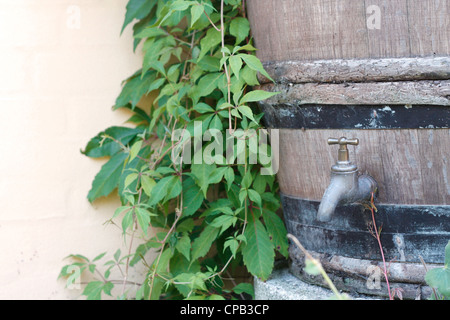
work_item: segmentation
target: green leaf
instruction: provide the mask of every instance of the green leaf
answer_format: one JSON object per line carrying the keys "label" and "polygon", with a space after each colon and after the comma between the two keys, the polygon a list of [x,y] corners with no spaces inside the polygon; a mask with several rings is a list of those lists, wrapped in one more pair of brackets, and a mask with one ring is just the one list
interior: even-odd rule
{"label": "green leaf", "polygon": [[150,196],[153,188],[156,184],[155,180],[152,178],[146,175],[142,175],[141,178],[141,184],[144,191],[147,196]]}
{"label": "green leaf", "polygon": [[245,189],[251,188],[250,187],[253,181],[251,171],[247,171],[244,176],[241,183],[241,187]]}
{"label": "green leaf", "polygon": [[124,188],[126,188],[137,179],[138,175],[138,173],[132,173],[128,175],[125,179],[124,184]]}
{"label": "green leaf", "polygon": [[146,236],[148,235],[147,232],[150,223],[151,217],[152,216],[157,216],[157,215],[152,213],[149,211],[145,209],[140,207],[136,207],[135,210],[137,220],[139,225],[143,231]]}
{"label": "green leaf", "polygon": [[100,254],[93,259],[93,262],[97,261],[104,257],[105,256],[107,252],[104,252]]}
{"label": "green leaf", "polygon": [[135,142],[131,148],[130,151],[130,157],[128,161],[131,162],[138,154],[141,149],[143,142],[144,141],[140,140],[136,142]]}
{"label": "green leaf", "polygon": [[111,291],[114,286],[111,282],[104,283],[100,281],[93,281],[88,283],[84,290],[82,294],[86,296],[87,296],[87,300],[101,300],[102,291],[109,295],[111,295]]}
{"label": "green leaf", "polygon": [[266,209],[263,209],[262,213],[265,224],[269,235],[272,239],[272,241],[275,247],[283,256],[288,257],[288,252],[289,244],[287,240],[287,231],[285,226],[282,220],[276,213]]}
{"label": "green leaf", "polygon": [[179,252],[185,256],[187,260],[190,260],[191,241],[187,233],[186,232],[181,238],[179,238],[175,247]]}
{"label": "green leaf", "polygon": [[[119,141],[121,144],[126,145],[138,135],[138,134],[143,132],[142,129],[136,129],[124,127],[113,126],[101,132],[91,139],[82,153],[87,156],[93,158],[98,158],[108,156],[113,156],[121,150],[121,146],[115,140]],[[112,138],[105,138],[106,135]]]}
{"label": "green leaf", "polygon": [[191,8],[191,23],[190,25],[192,29],[192,27],[202,15],[204,11],[204,6],[198,3],[196,4],[194,4]]}
{"label": "green leaf", "polygon": [[87,196],[89,201],[92,202],[97,199],[101,197],[109,195],[112,191],[118,187],[120,177],[122,173],[124,167],[125,161],[128,156],[126,153],[118,153],[110,159],[107,163],[103,165],[101,169],[94,179],[92,187]]}
{"label": "green leaf", "polygon": [[212,164],[211,165],[203,164],[194,164],[192,165],[191,166],[191,172],[193,175],[195,181],[200,188],[203,193],[203,194],[206,199],[206,195],[210,182],[210,177],[216,168],[216,165]]}
{"label": "green leaf", "polygon": [[244,234],[247,240],[247,243],[242,250],[244,264],[246,265],[250,273],[264,281],[268,279],[273,269],[275,253],[274,254],[273,245],[267,232],[263,224],[257,219],[250,219],[247,226]]}
{"label": "green leaf", "polygon": [[184,11],[190,7],[190,6],[196,2],[192,1],[180,0],[175,0],[171,5],[171,9],[177,11]]}
{"label": "green leaf", "polygon": [[153,206],[162,200],[167,201],[179,195],[181,191],[181,184],[177,176],[168,176],[161,179],[153,188],[150,196],[149,205]]}
{"label": "green leaf", "polygon": [[255,56],[247,54],[239,54],[240,57],[244,60],[248,67],[255,71],[259,72],[272,81],[274,81],[265,70],[260,60]]}
{"label": "green leaf", "polygon": [[228,190],[230,189],[233,182],[234,182],[235,176],[234,171],[232,167],[227,167],[227,169],[224,175],[225,180],[226,178]]}
{"label": "green leaf", "polygon": [[445,248],[445,258],[444,267],[440,268],[435,268],[428,271],[425,276],[425,280],[429,286],[435,288],[443,295],[450,298],[450,240]]}
{"label": "green leaf", "polygon": [[141,72],[129,78],[123,87],[121,93],[117,98],[115,102],[115,108],[125,107],[129,102],[133,109],[139,102],[143,97],[151,91],[150,87],[155,80],[156,76],[155,72],[145,72],[144,76],[141,76]]}
{"label": "green leaf", "polygon": [[254,70],[253,70],[247,66],[246,66],[240,70],[240,76],[245,82],[246,83],[251,86],[255,86],[260,84],[257,78],[257,72]]}
{"label": "green leaf", "polygon": [[208,227],[207,225],[198,238],[195,239],[192,245],[192,261],[194,261],[205,256],[209,251],[213,242],[215,241],[219,233],[219,228],[216,228],[209,225]]}
{"label": "green leaf", "polygon": [[246,293],[253,297],[253,299],[255,295],[253,285],[250,283],[240,283],[232,289],[236,294]]}
{"label": "green leaf", "polygon": [[205,37],[200,41],[201,49],[200,54],[198,60],[202,59],[209,51],[220,43],[221,43],[221,33],[213,28],[210,28],[207,32]]}
{"label": "green leaf", "polygon": [[203,71],[212,72],[216,72],[220,71],[220,59],[216,57],[210,56],[205,56],[197,62],[197,64]]}
{"label": "green leaf", "polygon": [[134,19],[142,19],[146,17],[150,12],[157,2],[157,0],[130,0],[127,5],[126,7],[127,11],[125,16],[125,20],[121,31],[121,34],[130,22],[131,23]]}
{"label": "green leaf", "polygon": [[449,241],[445,248],[445,259],[444,263],[445,265],[446,266],[450,268],[450,241]]}
{"label": "green leaf", "polygon": [[133,217],[134,213],[132,209],[125,214],[125,215],[122,220],[122,230],[124,235],[128,229],[129,228],[132,226],[133,222]]}
{"label": "green leaf", "polygon": [[208,96],[210,94],[217,88],[217,84],[219,79],[222,75],[222,73],[213,73],[205,75],[201,78],[198,84],[191,95],[193,98],[198,99],[202,97]]}
{"label": "green leaf", "polygon": [[219,233],[222,233],[237,222],[237,217],[230,215],[226,215],[226,214],[218,217],[213,221],[210,224],[212,227],[221,228],[221,232]]}
{"label": "green leaf", "polygon": [[182,213],[184,217],[190,216],[197,212],[197,211],[201,206],[203,202],[204,198],[203,194],[200,188],[196,185],[194,180],[189,177],[185,179],[184,178],[182,183],[183,189],[183,207]]}
{"label": "green leaf", "polygon": [[240,71],[242,67],[243,63],[241,58],[238,56],[231,56],[229,60],[230,65],[233,72],[237,79],[239,79]]}
{"label": "green leaf", "polygon": [[236,37],[236,44],[239,44],[249,36],[250,28],[250,24],[248,20],[244,18],[240,17],[236,17],[238,18],[233,19],[230,24],[230,34]]}
{"label": "green leaf", "polygon": [[425,276],[425,279],[428,285],[432,287],[437,289],[439,292],[445,296],[450,297],[450,270],[447,268],[435,268],[428,271]]}
{"label": "green leaf", "polygon": [[269,92],[261,90],[255,90],[250,92],[245,95],[244,96],[239,103],[240,104],[244,104],[249,102],[253,102],[262,101],[267,99],[273,96],[278,94],[280,92]]}
{"label": "green leaf", "polygon": [[235,239],[232,238],[226,241],[225,240],[224,247],[224,251],[228,248],[229,248],[234,258],[236,257],[237,250],[239,246],[239,242]]}
{"label": "green leaf", "polygon": [[244,105],[240,105],[239,107],[238,105],[238,109],[240,113],[248,118],[253,121],[256,122],[255,118],[254,120],[253,111],[248,106]]}
{"label": "green leaf", "polygon": [[214,109],[210,106],[205,103],[197,103],[199,104],[195,105],[194,110],[202,114],[205,113],[215,112],[214,111]]}
{"label": "green leaf", "polygon": [[262,204],[262,203],[260,194],[256,192],[256,191],[252,189],[248,189],[248,195],[251,201],[255,202],[260,208]]}

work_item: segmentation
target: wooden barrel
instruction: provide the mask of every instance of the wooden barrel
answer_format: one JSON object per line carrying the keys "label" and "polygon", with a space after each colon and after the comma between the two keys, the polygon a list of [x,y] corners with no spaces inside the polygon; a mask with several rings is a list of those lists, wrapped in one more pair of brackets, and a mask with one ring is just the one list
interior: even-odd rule
{"label": "wooden barrel", "polygon": [[[371,211],[358,204],[338,206],[330,222],[317,222],[317,209],[330,180],[330,167],[337,161],[337,147],[327,145],[327,138],[359,138],[359,146],[350,147],[350,160],[358,166],[360,173],[370,174],[378,183],[376,223],[381,229],[381,240],[389,271],[391,286],[401,288],[404,298],[428,298],[429,290],[424,280],[425,268],[440,266],[444,260],[444,248],[450,238],[450,0],[247,0],[247,11],[258,55],[274,82],[262,77],[260,89],[281,92],[276,96],[260,103],[267,127],[279,130],[280,153],[278,177],[287,229],[313,254],[319,258],[339,289],[383,296],[387,293],[383,275],[380,286],[371,285],[375,276],[374,265],[382,266],[380,250],[376,239],[369,230],[372,219]],[[322,284],[321,278],[309,276],[303,272],[303,257],[296,247],[290,246],[291,272],[306,281]]]}

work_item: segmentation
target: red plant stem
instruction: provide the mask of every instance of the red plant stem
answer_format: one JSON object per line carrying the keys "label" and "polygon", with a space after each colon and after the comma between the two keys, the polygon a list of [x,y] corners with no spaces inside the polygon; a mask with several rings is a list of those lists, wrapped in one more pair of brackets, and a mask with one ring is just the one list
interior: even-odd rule
{"label": "red plant stem", "polygon": [[371,212],[372,214],[373,226],[376,236],[379,246],[382,257],[384,268],[384,272],[385,278],[387,285],[388,293],[390,301],[391,300],[393,300],[390,289],[389,280],[388,280],[386,264],[383,250],[380,237],[379,234],[378,229],[376,225],[374,213],[373,204],[373,194],[372,192],[371,203]]}

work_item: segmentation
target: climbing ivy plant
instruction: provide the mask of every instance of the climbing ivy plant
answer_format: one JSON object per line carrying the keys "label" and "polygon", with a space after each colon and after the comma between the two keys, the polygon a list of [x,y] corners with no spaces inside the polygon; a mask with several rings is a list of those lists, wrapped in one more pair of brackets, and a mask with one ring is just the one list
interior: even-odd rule
{"label": "climbing ivy plant", "polygon": [[[280,206],[275,178],[266,157],[271,153],[261,121],[262,115],[252,103],[269,98],[273,93],[251,89],[259,84],[257,73],[271,79],[254,53],[244,0],[129,0],[122,31],[133,23],[134,49],[144,50],[142,68],[125,80],[113,109],[127,109],[133,113],[128,122],[132,126],[113,126],[104,130],[90,140],[82,153],[91,158],[109,157],[94,179],[87,197],[92,202],[117,191],[122,204],[112,215],[109,222],[118,225],[129,249],[125,254],[117,250],[111,259],[100,265],[108,253],[103,253],[91,260],[80,254],[70,255],[71,262],[62,268],[60,275],[71,285],[84,273],[92,274],[82,293],[89,299],[99,299],[119,289],[118,298],[154,299],[229,298],[253,291],[250,283],[240,283],[226,288],[223,275],[231,276],[235,267],[241,265],[252,275],[266,280],[273,270],[276,251],[287,258],[288,244],[284,224],[276,212]],[[139,265],[146,270],[145,280],[138,284],[129,282],[130,269]],[[118,269],[121,279],[110,279],[113,269]],[[129,287],[138,285],[138,291],[132,296]],[[132,244],[139,240],[140,245],[134,250]],[[149,109],[142,101],[152,101]]]}

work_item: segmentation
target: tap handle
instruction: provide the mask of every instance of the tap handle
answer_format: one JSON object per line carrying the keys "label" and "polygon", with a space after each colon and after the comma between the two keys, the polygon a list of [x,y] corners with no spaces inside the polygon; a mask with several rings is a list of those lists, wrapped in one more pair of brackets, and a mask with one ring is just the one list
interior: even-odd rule
{"label": "tap handle", "polygon": [[359,143],[359,139],[355,138],[356,139],[347,139],[346,137],[342,137],[338,139],[334,138],[329,138],[328,140],[328,144],[331,145],[338,144],[342,146],[346,146],[347,144],[354,145],[358,145]]}
{"label": "tap handle", "polygon": [[347,146],[348,144],[353,145],[358,145],[359,143],[359,139],[355,138],[356,139],[347,139],[346,137],[342,137],[338,139],[336,138],[330,138],[328,139],[328,143],[329,145],[333,145],[338,144],[340,147],[338,153],[338,161],[341,162],[348,162],[349,160],[349,156]]}

